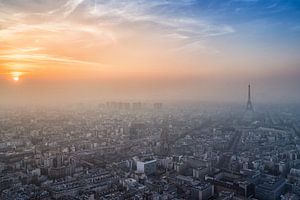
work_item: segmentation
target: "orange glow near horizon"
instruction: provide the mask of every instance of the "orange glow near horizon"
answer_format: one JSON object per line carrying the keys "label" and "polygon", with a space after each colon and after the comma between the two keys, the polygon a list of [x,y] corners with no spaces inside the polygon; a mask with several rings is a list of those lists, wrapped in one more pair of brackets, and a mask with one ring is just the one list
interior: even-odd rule
{"label": "orange glow near horizon", "polygon": [[[153,30],[144,25],[143,17],[131,16],[130,27],[125,23],[116,24],[113,18],[117,17],[121,20],[127,20],[127,15],[118,16],[118,13],[106,13],[116,15],[104,23],[95,23],[92,19],[98,19],[99,13],[93,8],[85,7],[84,14],[88,15],[86,19],[66,17],[61,18],[57,15],[51,14],[32,15],[24,12],[25,17],[21,14],[12,15],[13,22],[9,23],[10,16],[4,20],[6,29],[0,30],[0,66],[0,74],[11,74],[17,71],[25,72],[27,80],[60,80],[69,81],[83,79],[106,80],[109,85],[109,80],[126,79],[134,79],[138,82],[142,79],[154,81],[158,78],[172,79],[187,79],[192,76],[196,79],[211,76],[217,76],[224,77],[228,71],[228,67],[232,66],[232,59],[215,48],[207,46],[205,41],[194,41],[187,35],[180,32],[175,34],[173,29],[167,30],[168,27],[184,26],[185,32],[197,25],[192,21],[174,21],[167,19],[166,24],[158,24]],[[234,31],[223,26],[220,31],[217,26],[209,25],[219,34],[229,34]],[[253,69],[252,62],[247,62],[250,58],[238,56],[245,68]],[[235,67],[240,65],[239,60],[234,58]],[[209,34],[203,33],[205,37],[214,37]],[[238,71],[243,71],[243,69],[234,68]],[[68,11],[60,11],[68,13]]]}
{"label": "orange glow near horizon", "polygon": [[[208,16],[203,16],[206,12],[188,12],[197,7],[190,7],[193,3],[202,4],[197,1],[186,1],[148,0],[134,1],[127,0],[109,1],[80,0],[44,1],[0,1],[0,92],[6,92],[8,101],[19,100],[15,96],[21,94],[29,98],[40,95],[41,91],[53,98],[59,94],[73,98],[114,97],[144,96],[146,98],[190,98],[217,99],[226,96],[230,99],[234,96],[229,94],[223,87],[227,87],[233,90],[243,89],[242,85],[261,81],[264,88],[273,87],[276,81],[280,81],[288,91],[292,88],[298,88],[299,61],[298,50],[298,35],[294,40],[279,38],[275,42],[271,42],[268,36],[278,30],[291,30],[291,34],[295,35],[299,28],[293,29],[281,29],[267,26],[263,23],[251,26],[247,23],[233,23]],[[270,34],[265,34],[265,39],[260,33],[270,27]],[[253,35],[252,30],[260,30]],[[243,4],[237,1],[230,4]]]}

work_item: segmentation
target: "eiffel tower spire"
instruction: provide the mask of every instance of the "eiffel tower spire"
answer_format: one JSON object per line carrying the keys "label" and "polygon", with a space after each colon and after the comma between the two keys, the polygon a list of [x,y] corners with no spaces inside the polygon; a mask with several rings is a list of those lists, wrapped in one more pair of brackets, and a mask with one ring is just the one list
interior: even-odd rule
{"label": "eiffel tower spire", "polygon": [[251,101],[251,87],[249,82],[248,89],[248,99],[246,107],[247,112],[248,111],[252,111],[253,113],[254,109]]}

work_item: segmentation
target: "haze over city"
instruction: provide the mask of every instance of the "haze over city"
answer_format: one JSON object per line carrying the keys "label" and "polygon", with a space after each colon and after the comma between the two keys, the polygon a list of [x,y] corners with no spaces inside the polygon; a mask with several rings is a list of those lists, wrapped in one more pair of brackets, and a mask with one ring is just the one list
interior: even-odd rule
{"label": "haze over city", "polygon": [[42,1],[32,0],[0,0],[0,91],[2,104],[50,103],[63,101],[69,102],[108,100],[175,101],[200,101],[245,102],[248,82],[252,84],[254,98],[256,102],[285,103],[297,103],[300,99],[299,87],[300,83],[300,23],[300,3],[294,0],[271,0],[267,1],[257,0],[180,0],[176,1],[164,0],[111,0],[107,1],[97,0],[64,0],[60,1],[46,0]]}
{"label": "haze over city", "polygon": [[300,200],[300,0],[0,0],[0,200]]}

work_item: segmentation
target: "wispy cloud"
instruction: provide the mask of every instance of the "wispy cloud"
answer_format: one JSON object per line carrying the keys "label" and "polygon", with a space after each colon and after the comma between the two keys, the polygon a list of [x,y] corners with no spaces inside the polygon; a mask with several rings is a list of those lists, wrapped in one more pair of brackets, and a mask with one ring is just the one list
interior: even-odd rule
{"label": "wispy cloud", "polygon": [[53,55],[45,54],[27,54],[23,53],[25,54],[0,54],[0,61],[5,62],[5,61],[10,62],[16,62],[19,60],[23,62],[29,62],[34,63],[41,62],[50,63],[48,62],[71,64],[78,64],[91,65],[95,65],[99,66],[99,63],[92,62],[80,60],[74,58],[70,58]]}
{"label": "wispy cloud", "polygon": [[293,31],[300,32],[300,25],[294,25],[296,26],[292,26],[291,30]]}
{"label": "wispy cloud", "polygon": [[64,5],[57,9],[49,11],[48,14],[52,15],[53,14],[58,14],[62,13],[64,17],[67,17],[79,7],[85,0],[68,0]]}
{"label": "wispy cloud", "polygon": [[[157,0],[150,1],[144,0],[135,1],[129,0],[65,0],[58,3],[55,1],[47,1],[43,4],[30,0],[25,3],[21,0],[8,2],[0,0],[1,6],[0,10],[6,10],[2,15],[4,20],[0,21],[0,25],[4,26],[0,31],[0,41],[10,38],[14,39],[17,34],[26,34],[33,31],[43,31],[47,36],[47,33],[65,34],[66,33],[85,33],[92,34],[99,46],[99,41],[103,41],[104,46],[108,42],[115,43],[125,37],[123,31],[129,30],[135,34],[151,34],[155,33],[156,35],[169,40],[185,40],[186,43],[192,43],[199,44],[204,38],[221,36],[235,32],[235,30],[231,25],[213,22],[199,18],[195,19],[185,16],[177,15],[175,9],[189,9],[194,6],[197,2],[196,0],[183,0],[179,1]],[[86,41],[85,47],[90,47],[94,45],[93,42]],[[80,39],[76,38],[73,42],[76,43]],[[155,10],[162,10],[166,12],[160,12]],[[116,30],[124,29],[121,32]]]}
{"label": "wispy cloud", "polygon": [[[70,61],[80,62],[101,63],[101,59],[106,56],[106,51],[109,47],[115,54],[127,56],[129,51],[140,52],[132,48],[142,44],[146,50],[150,46],[163,46],[163,51],[172,51],[191,49],[195,51],[213,53],[220,51],[216,41],[224,39],[224,43],[234,33],[238,38],[249,37],[262,37],[254,30],[273,31],[270,25],[269,19],[266,15],[272,16],[283,13],[292,8],[292,3],[283,1],[273,0],[266,2],[259,0],[226,0],[217,3],[213,1],[183,0],[174,1],[168,0],[65,0],[58,1],[48,0],[41,1],[31,0],[26,1],[22,0],[0,0],[0,39],[2,56],[11,56],[18,55],[24,59],[30,59],[60,62],[64,64]],[[259,25],[253,22],[258,19],[263,19],[266,23]],[[129,49],[125,47],[128,43],[132,44]],[[164,46],[162,41],[172,45]],[[292,30],[297,30],[296,26]],[[249,29],[249,33],[245,32]],[[233,45],[237,46],[241,43]],[[12,51],[9,53],[4,51]]]}

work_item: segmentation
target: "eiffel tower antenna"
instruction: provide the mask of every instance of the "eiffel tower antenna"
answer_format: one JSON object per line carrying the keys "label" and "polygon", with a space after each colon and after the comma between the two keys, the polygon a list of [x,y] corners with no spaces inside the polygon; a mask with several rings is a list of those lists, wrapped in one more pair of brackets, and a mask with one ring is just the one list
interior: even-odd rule
{"label": "eiffel tower antenna", "polygon": [[251,87],[249,82],[248,89],[248,99],[247,103],[246,108],[247,111],[251,111],[254,112],[254,110],[251,100]]}

